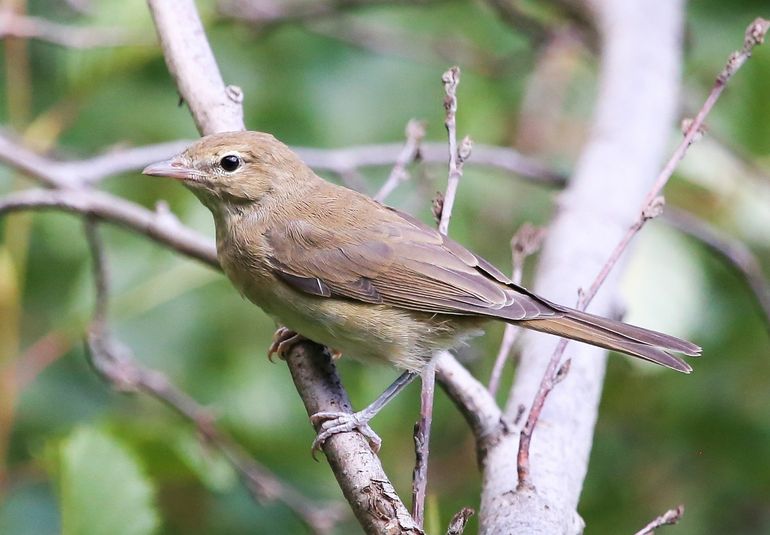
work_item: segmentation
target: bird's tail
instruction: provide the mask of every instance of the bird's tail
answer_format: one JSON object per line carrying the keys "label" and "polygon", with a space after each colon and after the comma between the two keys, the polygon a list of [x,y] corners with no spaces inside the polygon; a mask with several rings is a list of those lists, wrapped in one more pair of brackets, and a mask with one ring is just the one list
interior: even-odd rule
{"label": "bird's tail", "polygon": [[531,329],[556,335],[627,354],[685,373],[690,373],[693,369],[685,362],[668,351],[680,353],[690,356],[699,356],[702,348],[692,343],[672,336],[586,313],[573,309],[552,304],[561,315],[537,319],[511,322]]}

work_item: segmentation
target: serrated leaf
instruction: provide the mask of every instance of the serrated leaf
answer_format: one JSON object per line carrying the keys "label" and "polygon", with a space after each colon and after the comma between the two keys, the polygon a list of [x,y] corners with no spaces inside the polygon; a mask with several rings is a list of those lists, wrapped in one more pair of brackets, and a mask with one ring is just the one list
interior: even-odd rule
{"label": "serrated leaf", "polygon": [[159,521],[154,502],[154,490],[151,483],[143,473],[134,455],[112,436],[93,428],[79,428],[62,442],[58,452],[58,468],[62,530],[62,535],[145,535],[154,533],[158,527]]}

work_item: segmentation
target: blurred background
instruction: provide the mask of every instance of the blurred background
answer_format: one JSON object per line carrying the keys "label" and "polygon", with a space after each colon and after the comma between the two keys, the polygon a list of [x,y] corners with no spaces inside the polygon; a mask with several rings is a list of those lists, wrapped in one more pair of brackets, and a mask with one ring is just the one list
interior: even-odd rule
{"label": "blurred background", "polygon": [[[392,2],[198,1],[198,5],[225,81],[242,87],[247,126],[272,133],[293,146],[330,148],[403,141],[405,125],[411,117],[426,121],[428,141],[444,142],[441,73],[456,63],[463,72],[459,90],[458,135],[470,135],[476,143],[511,147],[567,175],[587,135],[596,92],[597,40],[588,18],[570,2],[497,2],[442,0]],[[0,218],[0,533],[18,535],[69,533],[183,534],[302,533],[307,529],[283,504],[256,505],[217,450],[202,446],[192,425],[147,396],[118,394],[95,375],[85,359],[83,339],[94,295],[90,262],[80,219],[61,213],[18,213]],[[641,232],[624,279],[624,305],[629,321],[689,338],[704,347],[694,375],[685,376],[612,356],[580,511],[590,533],[632,533],[667,509],[683,502],[686,515],[670,533],[770,533],[770,346],[767,320],[745,279],[712,250],[662,217]],[[281,478],[315,500],[342,500],[326,461],[312,462],[308,450],[314,434],[285,366],[264,358],[275,326],[259,309],[243,301],[220,273],[168,251],[131,232],[102,225],[113,283],[111,310],[113,330],[143,364],[159,370],[214,413],[224,429]],[[197,137],[194,125],[166,69],[145,3],[119,0],[9,0],[4,7],[25,14],[59,40],[4,38],[0,50],[0,123],[37,152],[75,160],[122,147]],[[759,277],[770,270],[770,50],[766,45],[740,70],[708,119],[708,135],[692,148],[666,191],[668,204],[697,216],[697,228],[715,231],[733,245],[743,243],[756,258]],[[509,239],[523,222],[547,225],[559,189],[472,163],[466,164],[450,232],[456,239],[507,271],[510,265]],[[697,111],[729,53],[740,46],[746,25],[757,16],[768,16],[766,0],[697,0],[687,6],[681,117]],[[457,410],[439,390],[436,400],[427,515],[429,532],[437,533],[462,506],[477,508],[480,484],[473,440]],[[415,384],[372,422],[384,442],[381,460],[403,497],[408,497],[414,457],[411,428],[417,417],[419,389]],[[151,208],[164,199],[183,222],[213,237],[211,216],[184,187],[133,173],[109,178],[102,188]],[[431,198],[446,185],[444,165],[411,165],[412,178],[388,202],[429,221]],[[365,368],[345,358],[338,367],[355,405],[362,408],[398,375],[392,368]],[[498,324],[459,353],[476,376],[487,381],[503,331]],[[354,181],[372,194],[385,179],[390,167],[367,167],[345,177],[322,172],[328,179]],[[0,193],[5,194],[35,183],[0,165]],[[334,533],[359,533],[356,521],[347,518]],[[671,149],[679,135],[672,124]],[[112,518],[126,518],[108,530]],[[511,383],[508,369],[501,392]]]}

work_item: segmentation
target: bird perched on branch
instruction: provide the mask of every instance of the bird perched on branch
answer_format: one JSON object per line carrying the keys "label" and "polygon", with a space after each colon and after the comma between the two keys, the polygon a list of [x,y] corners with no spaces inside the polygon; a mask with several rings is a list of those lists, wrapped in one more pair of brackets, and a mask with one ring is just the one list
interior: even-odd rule
{"label": "bird perched on branch", "polygon": [[[242,131],[206,136],[177,156],[146,167],[144,174],[180,179],[214,215],[218,257],[224,272],[242,294],[287,328],[279,331],[273,349],[281,353],[296,340],[295,333],[357,359],[390,363],[407,371],[393,386],[397,392],[440,350],[452,348],[465,337],[475,334],[487,320],[498,320],[624,353],[688,374],[692,367],[670,352],[698,356],[700,347],[675,337],[586,313],[550,302],[517,285],[487,261],[409,215],[383,205],[360,193],[322,180],[285,145],[266,133]],[[324,422],[314,447],[336,432],[359,429],[375,440],[366,422],[396,393],[390,389],[370,407],[356,414],[321,413],[313,418]]]}

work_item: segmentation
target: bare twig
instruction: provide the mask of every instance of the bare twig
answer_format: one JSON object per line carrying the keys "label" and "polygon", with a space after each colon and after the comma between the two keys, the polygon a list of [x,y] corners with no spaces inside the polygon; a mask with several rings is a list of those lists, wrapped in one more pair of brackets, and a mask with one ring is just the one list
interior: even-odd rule
{"label": "bare twig", "polygon": [[643,528],[633,535],[649,535],[653,534],[657,528],[666,525],[673,525],[679,522],[684,513],[684,505],[680,505],[675,508],[667,511],[653,520]]}
{"label": "bare twig", "polygon": [[[93,157],[71,161],[44,157],[27,148],[19,141],[0,129],[0,161],[44,182],[47,186],[72,187],[97,183],[107,177],[141,168],[153,162],[167,158],[189,146],[191,140],[181,140],[144,146],[114,149]],[[329,171],[339,175],[346,175],[362,167],[397,165],[405,146],[394,143],[377,145],[366,145],[337,149],[323,149],[300,147],[293,148],[309,166],[319,171]],[[474,144],[471,165],[489,167],[516,174],[525,179],[548,186],[559,187],[565,184],[565,176],[535,160],[524,156],[510,148]],[[421,143],[419,145],[419,159],[428,164],[446,163],[446,143]]]}
{"label": "bare twig", "polygon": [[94,184],[110,176],[141,168],[152,162],[167,158],[189,145],[189,141],[183,140],[138,147],[112,150],[91,158],[71,161],[48,158],[30,150],[8,133],[0,130],[0,161],[40,181],[49,187],[70,188]]}
{"label": "bare twig", "polygon": [[770,333],[770,285],[765,277],[759,262],[757,258],[747,246],[739,240],[729,236],[704,220],[681,209],[669,206],[663,215],[663,220],[680,231],[698,240],[721,258],[741,276],[749,288],[762,314],[766,328]]}
{"label": "bare twig", "polygon": [[393,192],[400,183],[409,179],[409,174],[406,168],[412,161],[417,161],[420,157],[420,145],[425,135],[425,123],[411,118],[405,129],[406,141],[402,149],[397,156],[396,161],[387,179],[378,192],[374,195],[374,199],[382,202],[386,198]]}
{"label": "bare twig", "polygon": [[449,163],[449,176],[446,190],[444,194],[439,227],[439,232],[445,235],[447,234],[460,177],[462,176],[463,161],[470,155],[471,143],[469,138],[464,138],[462,146],[462,154],[458,147],[456,133],[456,120],[457,102],[456,93],[460,80],[460,67],[452,67],[441,76],[446,95],[444,101],[444,106],[446,113],[445,125],[448,133]]}
{"label": "bare twig", "polygon": [[[537,252],[542,244],[546,230],[526,223],[519,228],[511,241],[513,271],[511,280],[517,285],[521,284],[524,262],[527,257]],[[489,392],[494,396],[499,388],[499,384],[503,369],[516,339],[518,328],[511,324],[506,324],[503,337],[490,377],[488,388]]]}
{"label": "bare twig", "polygon": [[473,509],[465,507],[455,514],[450,522],[447,532],[447,535],[462,535],[470,518],[475,512]]}
{"label": "bare twig", "polygon": [[[464,139],[461,148],[457,147],[456,128],[456,117],[457,105],[456,92],[460,79],[460,68],[455,66],[451,68],[442,75],[445,93],[444,106],[446,114],[445,125],[448,133],[449,161],[448,183],[446,192],[442,197],[438,229],[441,234],[447,235],[458,184],[462,171],[463,161],[470,155],[471,143],[469,137]],[[424,504],[426,495],[430,433],[431,429],[435,380],[435,367],[433,363],[425,367],[421,374],[422,382],[420,417],[415,427],[414,436],[416,448],[416,461],[413,477],[413,504],[412,515],[418,525],[422,526],[424,517]]]}
{"label": "bare twig", "polygon": [[[496,440],[496,436],[507,429],[502,420],[502,414],[495,401],[485,389],[483,385],[470,374],[448,351],[444,351],[434,359],[436,377],[441,383],[448,395],[456,404],[461,412],[465,417],[476,437],[479,451],[483,452],[487,444]],[[427,459],[416,463],[413,479],[413,504],[424,502],[424,497],[420,498],[417,494],[425,490],[423,475],[416,467],[421,466],[427,466]],[[424,453],[422,444],[423,436],[415,430],[416,455],[421,457]],[[407,148],[410,143],[408,141],[399,159],[404,162],[411,158],[412,151]],[[384,201],[394,188],[390,189],[378,195],[379,200]],[[407,126],[407,138],[411,137]],[[421,394],[421,403],[424,398]],[[415,484],[420,479],[420,483]]]}
{"label": "bare twig", "polygon": [[219,132],[244,130],[242,103],[243,97],[241,90],[235,86],[225,86],[215,59],[205,35],[204,30],[193,0],[149,0],[149,6],[157,29],[167,66],[175,81],[180,94],[188,105],[199,131],[204,135]]}
{"label": "bare twig", "polygon": [[702,132],[705,119],[721,95],[727,83],[742,65],[748,60],[754,47],[764,42],[764,38],[770,26],[770,21],[758,17],[747,27],[742,48],[730,54],[724,68],[717,77],[710,93],[694,119],[688,123],[683,140],[676,149],[660,173],[644,201],[637,222],[631,226],[624,237],[618,244],[605,265],[586,293],[585,305],[588,305],[634,236],[650,218],[649,214],[654,208],[657,199],[691,144]]}
{"label": "bare twig", "polygon": [[0,39],[11,37],[29,39],[35,39],[70,48],[81,49],[107,47],[147,45],[151,43],[137,35],[130,35],[123,29],[118,27],[110,28],[68,26],[37,17],[16,14],[6,8],[0,12]]}
{"label": "bare twig", "polygon": [[213,241],[182,225],[173,214],[164,209],[153,212],[131,202],[109,194],[88,189],[45,190],[39,189],[29,189],[0,198],[0,214],[14,211],[27,210],[56,209],[84,215],[92,215],[102,219],[131,229],[169,247],[178,252],[195,258],[215,268],[219,268]]}
{"label": "bare twig", "polygon": [[420,417],[414,428],[415,455],[416,459],[413,472],[412,491],[412,517],[417,525],[422,527],[424,523],[424,506],[426,498],[428,475],[429,444],[432,421],[433,403],[435,391],[435,375],[436,371],[434,362],[430,362],[422,371],[421,376]]}
{"label": "bare twig", "polygon": [[[688,123],[684,138],[660,173],[646,196],[636,221],[629,228],[614,249],[587,291],[580,295],[577,309],[584,310],[588,306],[634,237],[648,220],[660,215],[662,208],[662,199],[660,194],[689,147],[700,133],[705,119],[724,89],[728,81],[750,56],[754,46],[762,43],[770,25],[770,21],[758,18],[749,25],[745,34],[743,47],[730,55],[724,68],[717,78],[713,88],[694,120]],[[559,374],[563,369],[560,364],[567,343],[567,339],[562,339],[551,357],[534,400],[520,439],[517,457],[517,469],[519,476],[519,488],[532,488],[532,483],[529,477],[529,447],[532,434],[547,396],[559,381]]]}
{"label": "bare twig", "polygon": [[[324,170],[340,174],[360,167],[377,166],[392,166],[396,161],[404,145],[396,143],[367,145],[336,149],[321,149],[302,147],[292,147],[308,165],[317,170]],[[489,167],[509,172],[536,183],[557,187],[563,186],[566,182],[566,175],[550,168],[537,161],[509,148],[473,144],[473,156],[468,165]],[[447,143],[423,142],[420,147],[421,161],[428,164],[446,164],[447,156]]]}

